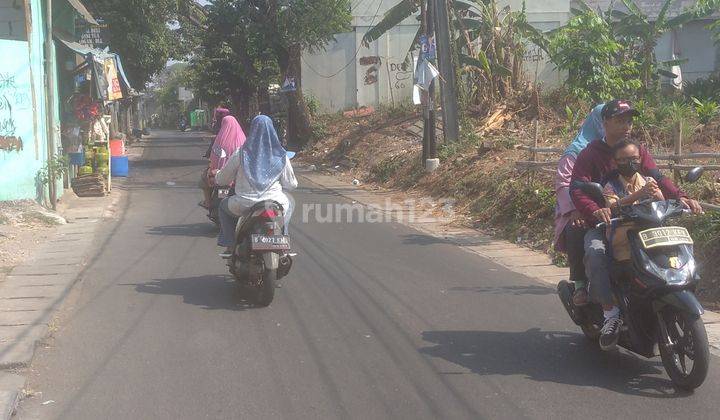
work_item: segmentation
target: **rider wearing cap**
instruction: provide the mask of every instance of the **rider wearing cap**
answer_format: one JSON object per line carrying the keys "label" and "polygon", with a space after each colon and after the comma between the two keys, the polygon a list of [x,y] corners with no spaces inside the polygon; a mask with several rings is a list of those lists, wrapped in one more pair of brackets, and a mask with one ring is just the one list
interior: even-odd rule
{"label": "rider wearing cap", "polygon": [[[595,182],[602,185],[617,169],[613,156],[613,147],[620,141],[629,137],[632,130],[633,117],[639,114],[628,100],[613,100],[606,104],[601,113],[606,137],[594,140],[579,154],[573,172],[570,189],[571,198],[575,206],[591,227],[600,222],[610,223],[611,211],[603,202],[598,203],[579,188],[582,183]],[[594,228],[586,233],[584,242],[585,254],[584,260],[586,273],[590,283],[590,295],[603,306],[605,320],[600,337],[600,345],[603,350],[611,350],[616,346],[622,322],[619,309],[615,303],[611,287],[604,228]],[[702,209],[697,201],[689,199],[670,179],[662,175],[649,152],[644,146],[640,146],[639,154],[638,171],[643,176],[653,178],[666,199],[679,199],[694,212],[699,213]]]}

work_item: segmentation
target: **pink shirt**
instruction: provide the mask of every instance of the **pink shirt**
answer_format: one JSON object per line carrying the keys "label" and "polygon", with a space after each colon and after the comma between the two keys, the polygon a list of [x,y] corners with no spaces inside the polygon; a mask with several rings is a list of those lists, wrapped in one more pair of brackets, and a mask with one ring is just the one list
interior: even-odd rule
{"label": "pink shirt", "polygon": [[564,155],[558,163],[557,172],[555,178],[555,187],[557,202],[555,210],[555,249],[561,252],[565,252],[566,248],[563,232],[565,228],[570,221],[570,216],[575,207],[570,196],[569,189],[574,166],[576,161],[575,157],[571,155]]}

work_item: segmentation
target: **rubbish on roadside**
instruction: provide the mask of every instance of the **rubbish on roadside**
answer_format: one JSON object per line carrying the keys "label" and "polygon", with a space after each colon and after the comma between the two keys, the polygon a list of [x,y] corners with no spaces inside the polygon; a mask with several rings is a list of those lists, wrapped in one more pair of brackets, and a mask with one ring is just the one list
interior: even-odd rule
{"label": "rubbish on roadside", "polygon": [[106,189],[105,182],[101,173],[92,173],[91,174],[81,175],[71,181],[71,186],[73,190],[78,197],[101,197],[106,195]]}
{"label": "rubbish on roadside", "polygon": [[347,118],[354,118],[367,116],[373,114],[375,111],[374,107],[370,106],[366,107],[364,106],[357,109],[352,110],[344,112],[343,116]]}
{"label": "rubbish on roadside", "polygon": [[360,181],[358,179],[354,179],[352,182],[353,185],[356,186],[360,185]]}
{"label": "rubbish on roadside", "polygon": [[307,168],[311,171],[316,171],[317,169],[316,165],[311,165]]}
{"label": "rubbish on roadside", "polygon": [[44,402],[43,401],[42,405],[47,405],[55,403],[55,401],[53,400],[48,400]]}

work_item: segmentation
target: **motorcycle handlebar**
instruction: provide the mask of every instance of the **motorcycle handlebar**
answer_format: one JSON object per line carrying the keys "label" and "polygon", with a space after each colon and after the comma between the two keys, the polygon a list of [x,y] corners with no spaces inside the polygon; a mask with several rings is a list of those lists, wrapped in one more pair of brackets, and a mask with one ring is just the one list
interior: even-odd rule
{"label": "motorcycle handlebar", "polygon": [[[625,218],[623,217],[617,217],[615,218],[611,218],[610,220],[610,224],[612,224],[616,222],[625,220]],[[692,210],[688,209],[683,209],[682,211],[683,215],[689,215],[693,214]],[[595,228],[599,228],[607,226],[608,225],[604,222],[603,222],[596,224]]]}

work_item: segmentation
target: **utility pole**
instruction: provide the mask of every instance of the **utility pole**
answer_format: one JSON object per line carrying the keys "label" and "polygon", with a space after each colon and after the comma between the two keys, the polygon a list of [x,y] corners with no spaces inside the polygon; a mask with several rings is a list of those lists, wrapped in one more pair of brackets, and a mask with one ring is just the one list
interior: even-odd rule
{"label": "utility pole", "polygon": [[[424,118],[423,155],[423,163],[425,170],[430,172],[435,170],[439,164],[437,157],[436,146],[436,116],[434,100],[435,88],[435,81],[433,80],[429,87],[425,103]],[[435,19],[435,0],[427,0],[427,4],[425,34],[429,51],[433,49],[435,27],[434,23]]]}
{"label": "utility pole", "polygon": [[52,12],[53,4],[52,0],[46,0],[45,20],[44,59],[46,105],[47,143],[48,193],[51,208],[56,211],[57,201],[57,196],[55,172],[55,159],[56,155],[55,134],[55,124],[54,111],[55,107],[54,88],[54,77],[53,42],[53,35],[52,31],[53,27],[53,14]]}
{"label": "utility pole", "polygon": [[455,69],[452,62],[452,54],[450,40],[450,34],[448,10],[448,0],[432,0],[435,5],[434,15],[436,19],[437,25],[436,35],[437,39],[437,50],[439,70],[441,77],[441,90],[444,136],[446,142],[453,142],[458,140],[459,135],[457,93],[456,92],[457,86]]}

